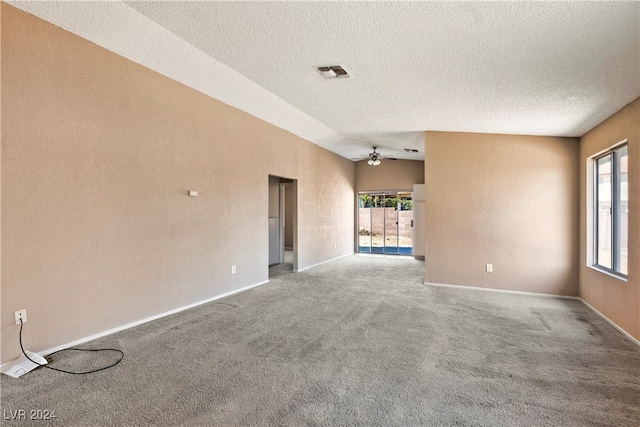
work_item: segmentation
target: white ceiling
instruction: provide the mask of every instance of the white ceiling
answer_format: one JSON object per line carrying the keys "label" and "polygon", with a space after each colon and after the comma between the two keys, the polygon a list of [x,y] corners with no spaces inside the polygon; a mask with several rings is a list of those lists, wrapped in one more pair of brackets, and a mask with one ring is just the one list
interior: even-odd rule
{"label": "white ceiling", "polygon": [[[424,159],[423,131],[430,130],[565,136],[580,136],[640,95],[640,2],[190,2],[183,1],[103,2],[9,2],[16,6],[161,73],[350,159],[362,158],[376,144],[383,155],[399,158]],[[342,65],[353,77],[349,79],[324,80],[314,68],[321,65]],[[404,153],[403,148],[418,148],[419,154]]]}

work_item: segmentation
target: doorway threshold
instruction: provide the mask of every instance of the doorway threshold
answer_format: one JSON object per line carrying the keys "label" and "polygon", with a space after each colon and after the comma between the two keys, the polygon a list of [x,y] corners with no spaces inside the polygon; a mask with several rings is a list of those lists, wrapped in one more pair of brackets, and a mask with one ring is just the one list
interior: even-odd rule
{"label": "doorway threshold", "polygon": [[388,258],[386,257],[397,258],[409,258],[414,259],[414,256],[409,254],[395,254],[373,253],[357,253],[358,256],[369,257]]}

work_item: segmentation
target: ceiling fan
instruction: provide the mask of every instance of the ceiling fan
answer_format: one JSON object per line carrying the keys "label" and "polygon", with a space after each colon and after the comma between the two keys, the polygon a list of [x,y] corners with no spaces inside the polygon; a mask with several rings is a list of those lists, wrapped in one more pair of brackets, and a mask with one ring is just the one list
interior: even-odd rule
{"label": "ceiling fan", "polygon": [[389,160],[397,160],[397,158],[392,157],[384,156],[379,152],[377,151],[378,147],[376,146],[372,146],[373,152],[369,153],[368,155],[364,155],[352,160],[357,161],[360,159],[364,160],[366,159],[368,164],[372,166],[376,166],[380,164],[382,159]]}
{"label": "ceiling fan", "polygon": [[382,157],[380,153],[376,152],[377,147],[373,145],[373,152],[369,154],[368,159],[368,164],[374,166],[380,165]]}

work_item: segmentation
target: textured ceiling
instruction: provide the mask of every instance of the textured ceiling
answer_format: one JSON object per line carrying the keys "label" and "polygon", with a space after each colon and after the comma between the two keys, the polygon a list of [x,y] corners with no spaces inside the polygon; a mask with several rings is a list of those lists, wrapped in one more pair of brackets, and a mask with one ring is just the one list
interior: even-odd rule
{"label": "textured ceiling", "polygon": [[[423,130],[482,132],[564,136],[580,136],[640,95],[640,2],[187,2],[15,2],[11,3],[113,51],[351,159],[366,155],[375,144],[384,155],[400,158],[423,159]],[[353,76],[349,79],[324,80],[313,67],[321,65],[341,65]],[[419,148],[419,154],[404,153],[403,148]]]}

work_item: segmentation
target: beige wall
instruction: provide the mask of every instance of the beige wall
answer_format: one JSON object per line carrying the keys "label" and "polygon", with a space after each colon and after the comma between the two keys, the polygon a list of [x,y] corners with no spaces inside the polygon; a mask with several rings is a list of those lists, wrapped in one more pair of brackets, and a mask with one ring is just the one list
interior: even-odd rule
{"label": "beige wall", "polygon": [[356,191],[360,192],[365,191],[388,190],[413,190],[413,184],[424,184],[425,180],[425,170],[423,161],[401,160],[382,159],[380,166],[371,166],[367,164],[367,160],[356,162]]}
{"label": "beige wall", "polygon": [[[580,161],[580,256],[579,269],[580,297],[637,339],[640,340],[640,232],[640,160],[640,97],[607,120],[586,134],[581,138]],[[587,243],[590,232],[586,214],[590,208],[587,198],[587,177],[591,170],[586,166],[588,158],[625,139],[628,139],[629,159],[629,261],[628,282],[622,281],[587,267]]]}
{"label": "beige wall", "polygon": [[[2,141],[2,362],[18,357],[18,327],[14,325],[13,312],[26,307],[28,315],[25,343],[30,350],[41,351],[206,299],[268,280],[268,174],[298,179],[298,261],[300,269],[354,251],[355,164],[291,134],[219,102],[3,3],[2,8],[2,105]],[[199,198],[187,197],[187,189],[200,191]],[[237,265],[237,274],[231,275],[232,264]]]}
{"label": "beige wall", "polygon": [[[425,189],[426,237],[426,282],[563,295],[578,295],[578,139],[465,133],[425,132],[425,179],[428,184]],[[493,263],[494,273],[486,273],[484,266]]]}

